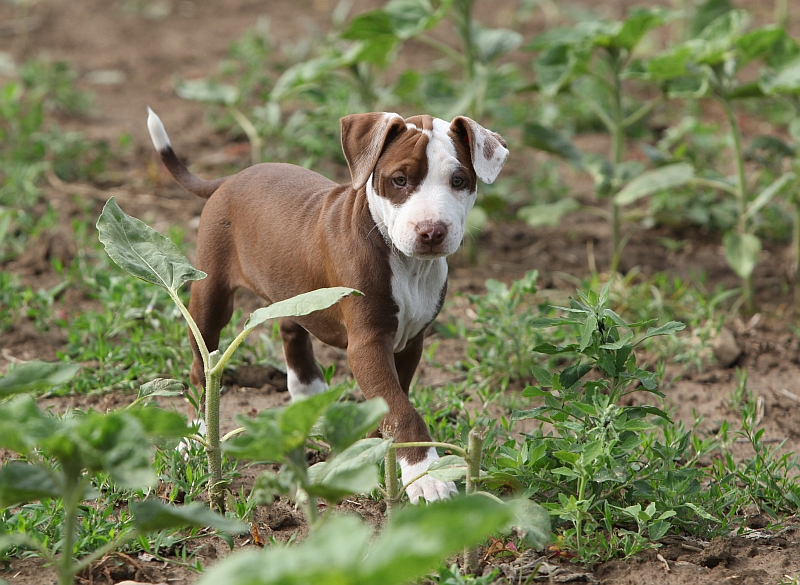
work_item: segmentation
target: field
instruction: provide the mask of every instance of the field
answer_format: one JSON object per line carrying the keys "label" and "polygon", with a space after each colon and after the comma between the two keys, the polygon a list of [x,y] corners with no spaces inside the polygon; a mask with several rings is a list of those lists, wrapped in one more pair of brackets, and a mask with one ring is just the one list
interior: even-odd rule
{"label": "field", "polygon": [[[428,583],[787,584],[800,582],[800,466],[800,297],[796,278],[800,248],[800,20],[785,1],[664,0],[637,11],[630,2],[300,0],[200,2],[171,0],[22,0],[0,3],[0,375],[0,559],[10,584],[147,582],[152,583]],[[350,180],[339,142],[339,117],[369,110],[470,116],[505,137],[512,155],[495,185],[482,185],[465,244],[451,259],[447,301],[429,334],[411,396],[451,464],[461,492],[483,491],[445,506],[413,507],[392,493],[387,442],[362,438],[381,408],[362,401],[343,352],[317,344],[317,356],[340,394],[308,409],[300,443],[263,447],[290,404],[276,328],[269,322],[250,333],[221,373],[220,431],[226,438],[220,469],[219,515],[209,514],[209,465],[202,442],[178,449],[200,398],[189,384],[190,347],[178,302],[188,303],[189,285],[167,290],[129,275],[110,259],[95,227],[110,197],[192,260],[202,200],[181,190],[153,152],[145,123],[148,105],[162,117],[178,155],[203,178],[230,174],[258,160],[305,165],[342,183]],[[233,323],[223,332],[222,349],[230,344],[261,300],[238,292]],[[347,440],[318,435],[311,424],[351,417],[364,427]],[[375,459],[334,486],[331,470],[353,447]],[[27,386],[9,381],[37,360],[63,364]],[[470,443],[470,429],[486,431],[482,448]],[[141,502],[184,507],[172,515]],[[179,381],[177,386],[146,384],[160,378]]]}

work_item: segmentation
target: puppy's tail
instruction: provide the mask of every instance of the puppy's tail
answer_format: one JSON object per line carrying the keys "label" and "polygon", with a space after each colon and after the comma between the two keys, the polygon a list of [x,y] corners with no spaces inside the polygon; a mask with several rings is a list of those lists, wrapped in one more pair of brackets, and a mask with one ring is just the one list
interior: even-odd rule
{"label": "puppy's tail", "polygon": [[180,185],[190,192],[203,198],[208,198],[226,181],[227,177],[211,180],[204,180],[191,173],[180,161],[172,149],[170,141],[163,124],[158,116],[148,106],[148,115],[147,124],[151,139],[165,166]]}

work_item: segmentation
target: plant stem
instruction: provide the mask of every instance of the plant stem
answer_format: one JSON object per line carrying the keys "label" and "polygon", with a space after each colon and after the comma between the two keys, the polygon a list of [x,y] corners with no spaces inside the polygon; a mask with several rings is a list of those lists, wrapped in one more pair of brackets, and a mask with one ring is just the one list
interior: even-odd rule
{"label": "plant stem", "polygon": [[[748,199],[744,157],[743,152],[741,131],[730,101],[723,95],[718,95],[718,100],[722,106],[729,124],[733,142],[738,185],[737,200],[738,213],[737,230],[742,236],[748,233],[747,206]],[[752,273],[747,276],[743,280],[743,293],[745,308],[749,313],[753,311],[753,294]]]}
{"label": "plant stem", "polygon": [[[623,145],[625,128],[622,103],[621,72],[621,66],[620,57],[616,55],[611,55],[612,63],[612,71],[614,78],[613,92],[614,122],[612,137],[612,160],[616,174],[623,157]],[[611,262],[610,269],[611,275],[618,271],[621,253],[621,208],[612,198],[611,202],[612,210]]]}
{"label": "plant stem", "polygon": [[84,490],[86,480],[81,477],[80,469],[65,469],[66,482],[68,486],[64,498],[65,517],[64,522],[62,545],[62,552],[59,561],[60,566],[58,572],[59,585],[72,585],[75,573],[74,560],[74,547],[77,523],[77,512]]}
{"label": "plant stem", "polygon": [[209,354],[209,360],[206,366],[205,415],[207,438],[207,456],[210,476],[208,489],[210,506],[220,513],[224,513],[225,507],[222,473],[219,428],[219,405],[221,373],[215,366],[221,361],[218,349]]}
{"label": "plant stem", "polygon": [[397,473],[396,451],[391,448],[387,450],[385,457],[385,481],[387,496],[387,514],[390,518],[397,505],[399,497],[399,489]]}
{"label": "plant stem", "polygon": [[[477,492],[477,483],[480,478],[480,465],[482,457],[482,450],[485,437],[485,429],[472,428],[469,433],[468,440],[467,470],[466,481],[466,493],[468,496]],[[463,564],[469,573],[475,573],[478,568],[478,560],[479,560],[477,548],[466,548],[463,554]]]}

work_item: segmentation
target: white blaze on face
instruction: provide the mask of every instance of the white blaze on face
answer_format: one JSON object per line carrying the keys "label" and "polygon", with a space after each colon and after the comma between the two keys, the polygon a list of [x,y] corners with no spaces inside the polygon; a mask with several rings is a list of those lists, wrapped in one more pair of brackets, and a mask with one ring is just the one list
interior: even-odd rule
{"label": "white blaze on face", "polygon": [[[418,235],[415,227],[424,222],[441,223],[447,227],[447,235],[434,256],[444,256],[454,253],[460,245],[464,235],[467,214],[475,203],[477,192],[475,187],[470,191],[456,189],[451,186],[452,175],[465,165],[458,160],[455,147],[449,134],[450,124],[444,120],[433,118],[433,131],[419,129],[412,124],[407,124],[407,128],[425,133],[429,139],[426,151],[428,170],[422,182],[402,205],[394,205],[387,199],[379,196],[374,190],[371,177],[367,184],[367,193],[371,212],[381,231],[394,248],[408,256],[418,256]],[[422,257],[433,257],[422,253]]]}

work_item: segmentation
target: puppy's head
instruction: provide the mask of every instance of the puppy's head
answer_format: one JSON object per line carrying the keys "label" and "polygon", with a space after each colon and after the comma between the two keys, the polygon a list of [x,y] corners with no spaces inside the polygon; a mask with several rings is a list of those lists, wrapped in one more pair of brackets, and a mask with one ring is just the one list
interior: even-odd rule
{"label": "puppy's head", "polygon": [[478,179],[489,184],[496,179],[509,154],[503,138],[465,117],[457,117],[451,123],[429,116],[417,116],[406,119],[391,113],[367,113],[347,116],[341,120],[343,150],[349,165],[354,189],[365,188],[372,216],[388,243],[405,255],[422,258],[433,258],[448,255],[456,251],[464,236],[467,215],[476,200]]}

